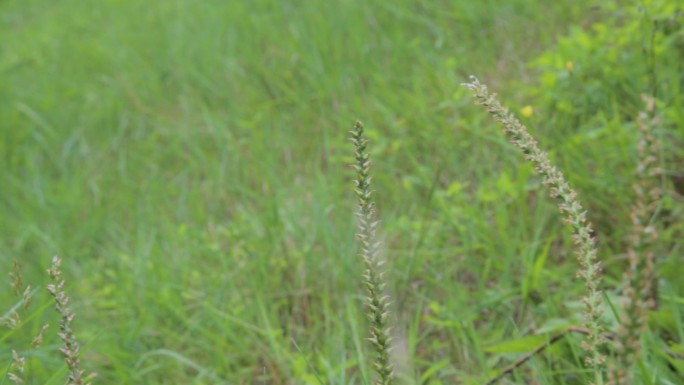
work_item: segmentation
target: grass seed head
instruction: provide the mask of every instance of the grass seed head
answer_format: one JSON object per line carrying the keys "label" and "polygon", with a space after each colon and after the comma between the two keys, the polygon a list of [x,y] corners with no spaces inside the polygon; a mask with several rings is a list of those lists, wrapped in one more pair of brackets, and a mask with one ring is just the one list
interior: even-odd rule
{"label": "grass seed head", "polygon": [[389,297],[382,294],[386,285],[381,270],[382,262],[379,257],[379,251],[381,244],[376,238],[377,227],[379,222],[374,218],[375,212],[372,197],[369,155],[367,151],[368,140],[364,137],[364,125],[357,121],[351,134],[351,140],[354,145],[355,161],[354,168],[356,172],[355,189],[358,198],[357,221],[357,237],[361,243],[360,256],[366,266],[363,276],[364,282],[367,292],[366,302],[370,324],[370,336],[368,340],[375,350],[375,358],[373,365],[377,373],[376,385],[388,385],[392,383],[393,377],[393,367],[390,362],[389,353],[391,349],[388,324],[389,310]]}
{"label": "grass seed head", "polygon": [[568,224],[573,230],[573,241],[580,266],[578,275],[583,278],[585,285],[585,295],[582,300],[584,304],[584,326],[591,331],[582,345],[588,352],[587,364],[594,367],[598,383],[602,381],[602,365],[605,360],[599,349],[606,342],[602,335],[603,327],[600,320],[603,311],[601,306],[602,296],[600,289],[601,273],[601,265],[597,258],[597,250],[594,238],[591,235],[591,225],[586,219],[586,213],[578,199],[574,190],[570,188],[562,172],[552,165],[548,155],[540,149],[538,143],[523,124],[506,108],[498,100],[495,93],[490,93],[486,85],[480,83],[476,77],[471,76],[471,82],[464,84],[473,94],[476,104],[482,105],[502,127],[507,138],[510,142],[521,150],[525,159],[532,163],[536,171],[542,178],[543,184],[549,187],[550,196],[556,200],[560,211],[564,218],[564,223]]}

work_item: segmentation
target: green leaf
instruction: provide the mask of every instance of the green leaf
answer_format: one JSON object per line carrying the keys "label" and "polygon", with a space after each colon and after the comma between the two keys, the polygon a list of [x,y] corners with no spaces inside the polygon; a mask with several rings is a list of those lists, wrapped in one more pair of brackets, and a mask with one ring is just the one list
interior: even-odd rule
{"label": "green leaf", "polygon": [[532,282],[531,286],[534,291],[539,289],[540,278],[542,273],[544,269],[545,262],[546,262],[553,239],[552,237],[549,237],[543,249],[535,261],[532,273]]}
{"label": "green leaf", "polygon": [[421,376],[419,383],[423,384],[424,383],[428,380],[437,372],[449,364],[449,360],[447,359],[442,359],[442,360],[430,366]]}
{"label": "green leaf", "polygon": [[551,318],[546,321],[537,329],[537,333],[543,334],[544,333],[558,332],[566,330],[572,326],[573,326],[572,320],[564,318]]}
{"label": "green leaf", "polygon": [[534,336],[523,337],[523,338],[506,341],[493,345],[484,348],[484,351],[491,353],[527,353],[531,352],[548,341],[549,337],[548,335],[532,335]]}

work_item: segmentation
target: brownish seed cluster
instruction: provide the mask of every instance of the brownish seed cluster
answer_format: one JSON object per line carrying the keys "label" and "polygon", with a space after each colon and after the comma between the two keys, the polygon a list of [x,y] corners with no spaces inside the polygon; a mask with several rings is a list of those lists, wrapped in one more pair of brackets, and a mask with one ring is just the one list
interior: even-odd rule
{"label": "brownish seed cluster", "polygon": [[59,350],[64,356],[65,361],[69,369],[69,375],[66,385],[82,385],[88,382],[92,376],[85,376],[85,370],[81,369],[79,356],[80,354],[80,346],[72,330],[71,325],[76,315],[70,310],[69,305],[70,300],[64,290],[65,282],[61,277],[62,272],[60,271],[61,259],[55,256],[52,260],[52,266],[47,271],[54,284],[47,285],[47,290],[51,293],[55,301],[55,307],[60,316],[60,333],[57,334],[63,342],[63,347]]}
{"label": "brownish seed cluster", "polygon": [[[9,273],[12,291],[14,295],[21,298],[21,310],[26,311],[31,303],[32,297],[32,291],[30,285],[24,286],[23,277],[21,271],[21,267],[18,261],[14,260],[11,272]],[[26,365],[26,358],[15,350],[12,350],[12,361],[6,376],[14,385],[24,384],[24,373]],[[7,317],[3,320],[6,326],[11,329],[19,327],[21,323],[21,317],[17,309],[12,309]],[[32,349],[37,349],[42,343],[46,330],[50,326],[46,324],[41,327],[39,332],[33,339],[31,345]]]}
{"label": "brownish seed cluster", "polygon": [[610,380],[612,384],[624,385],[631,384],[633,380],[630,369],[641,355],[640,335],[645,331],[648,319],[648,311],[657,305],[657,282],[655,282],[655,259],[654,246],[658,237],[658,232],[653,219],[661,198],[661,192],[658,181],[663,172],[658,165],[658,153],[660,145],[653,132],[659,121],[655,114],[655,99],[642,95],[646,109],[638,115],[639,140],[637,148],[638,160],[636,171],[637,182],[633,187],[635,194],[635,201],[630,214],[632,230],[628,240],[628,248],[627,252],[629,264],[624,275],[624,283],[621,322],[617,332],[616,348],[618,361],[611,372]]}

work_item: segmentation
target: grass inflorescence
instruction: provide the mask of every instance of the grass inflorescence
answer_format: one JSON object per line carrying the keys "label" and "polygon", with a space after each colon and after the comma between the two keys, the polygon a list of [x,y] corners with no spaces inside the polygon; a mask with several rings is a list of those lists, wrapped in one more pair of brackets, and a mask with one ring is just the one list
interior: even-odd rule
{"label": "grass inflorescence", "polygon": [[583,278],[585,285],[585,295],[581,298],[584,305],[584,325],[590,332],[583,346],[589,353],[587,363],[594,367],[596,380],[598,384],[602,382],[602,367],[606,359],[600,350],[605,341],[601,319],[602,312],[601,265],[597,258],[597,251],[596,242],[592,235],[592,227],[586,217],[587,213],[578,199],[577,194],[569,185],[562,172],[552,165],[548,155],[541,150],[537,142],[524,125],[506,108],[498,100],[495,94],[490,93],[486,85],[480,83],[478,79],[473,76],[470,83],[465,84],[473,93],[476,103],[483,106],[503,128],[508,140],[522,151],[525,158],[533,164],[535,169],[541,176],[544,184],[549,187],[551,197],[557,199],[559,208],[564,220],[573,230],[573,241],[576,246],[576,254],[580,264],[577,275]]}
{"label": "grass inflorescence", "polygon": [[365,265],[364,284],[367,290],[367,297],[368,317],[370,321],[370,341],[374,350],[375,358],[373,365],[378,374],[377,385],[388,385],[392,383],[393,373],[393,368],[390,362],[390,337],[388,328],[389,304],[389,297],[383,294],[386,286],[383,275],[382,268],[383,263],[380,257],[380,243],[376,235],[378,222],[375,217],[375,204],[372,199],[370,167],[370,157],[367,149],[368,141],[364,135],[364,128],[361,122],[355,122],[351,137],[354,147],[356,161],[354,165],[356,171],[355,188],[358,199],[357,224],[357,235],[361,245],[360,256]]}
{"label": "grass inflorescence", "polygon": [[610,373],[611,383],[621,385],[634,384],[633,368],[642,356],[641,336],[646,330],[649,311],[655,309],[658,299],[657,281],[655,271],[655,248],[658,238],[658,232],[655,217],[661,197],[660,180],[662,173],[658,159],[660,144],[655,137],[655,129],[659,123],[659,119],[655,114],[655,99],[642,94],[645,107],[636,120],[639,132],[637,149],[638,161],[636,172],[637,182],[633,187],[635,199],[630,215],[632,230],[628,240],[628,265],[624,274],[621,322],[617,330],[616,349],[617,353],[616,358],[618,362],[614,364]]}
{"label": "grass inflorescence", "polygon": [[81,349],[73,330],[72,325],[75,315],[70,308],[70,299],[65,290],[65,280],[62,279],[62,273],[60,268],[61,259],[55,255],[52,260],[52,266],[47,271],[53,283],[48,285],[47,289],[54,298],[55,308],[60,316],[59,327],[60,331],[58,335],[63,342],[63,346],[60,349],[69,370],[68,379],[66,385],[90,385],[89,381],[92,375],[86,375],[86,371],[81,368],[80,357]]}
{"label": "grass inflorescence", "polygon": [[[11,289],[14,295],[21,300],[18,305],[11,309],[3,320],[5,325],[11,330],[20,328],[22,324],[22,318],[20,311],[24,312],[28,310],[33,298],[33,291],[30,285],[26,285],[24,281],[21,266],[17,260],[13,260],[12,265],[12,269],[9,274]],[[25,383],[25,372],[27,364],[26,356],[21,354],[17,350],[11,349],[11,361],[7,373],[7,378],[12,384],[19,385]],[[43,324],[31,342],[31,350],[34,351],[42,345],[49,324]]]}

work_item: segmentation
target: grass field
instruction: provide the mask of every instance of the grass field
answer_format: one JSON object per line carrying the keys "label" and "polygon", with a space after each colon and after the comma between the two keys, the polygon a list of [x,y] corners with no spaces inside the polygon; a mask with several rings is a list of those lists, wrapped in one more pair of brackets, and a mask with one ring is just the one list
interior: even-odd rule
{"label": "grass field", "polygon": [[[581,290],[569,233],[536,175],[461,84],[474,73],[517,113],[523,109],[524,120],[587,203],[605,268],[606,299],[616,294],[621,285],[636,163],[636,117],[641,90],[629,83],[615,83],[625,98],[598,100],[602,90],[551,86],[561,83],[542,69],[551,54],[558,58],[561,77],[591,67],[616,72],[618,67],[577,57],[562,44],[621,12],[607,1],[319,1],[84,1],[0,0],[0,271],[10,271],[14,258],[22,264],[25,281],[37,289],[20,329],[0,333],[0,366],[11,361],[12,348],[29,357],[26,384],[61,384],[66,377],[45,271],[53,255],[61,256],[85,368],[98,373],[97,384],[366,384],[372,381],[362,283],[363,262],[356,257],[351,128],[357,118],[367,126],[391,307],[397,382],[409,384],[481,384],[560,328],[581,324]],[[649,354],[640,364],[643,384],[684,384],[684,290],[681,242],[681,190],[667,199],[668,228],[662,232],[659,267],[661,303],[643,340]],[[683,65],[656,49],[653,61],[669,123],[659,162],[666,172],[663,189],[684,180],[679,139],[684,138]],[[582,362],[581,336],[568,336],[499,383],[584,384],[594,377]],[[54,324],[39,350],[25,348],[44,322]],[[0,311],[11,307],[18,301],[9,290],[0,290]],[[651,78],[629,67],[644,85]],[[616,323],[614,314],[608,310],[606,324]],[[541,91],[553,89],[553,99]],[[637,45],[636,54],[649,56]]]}

